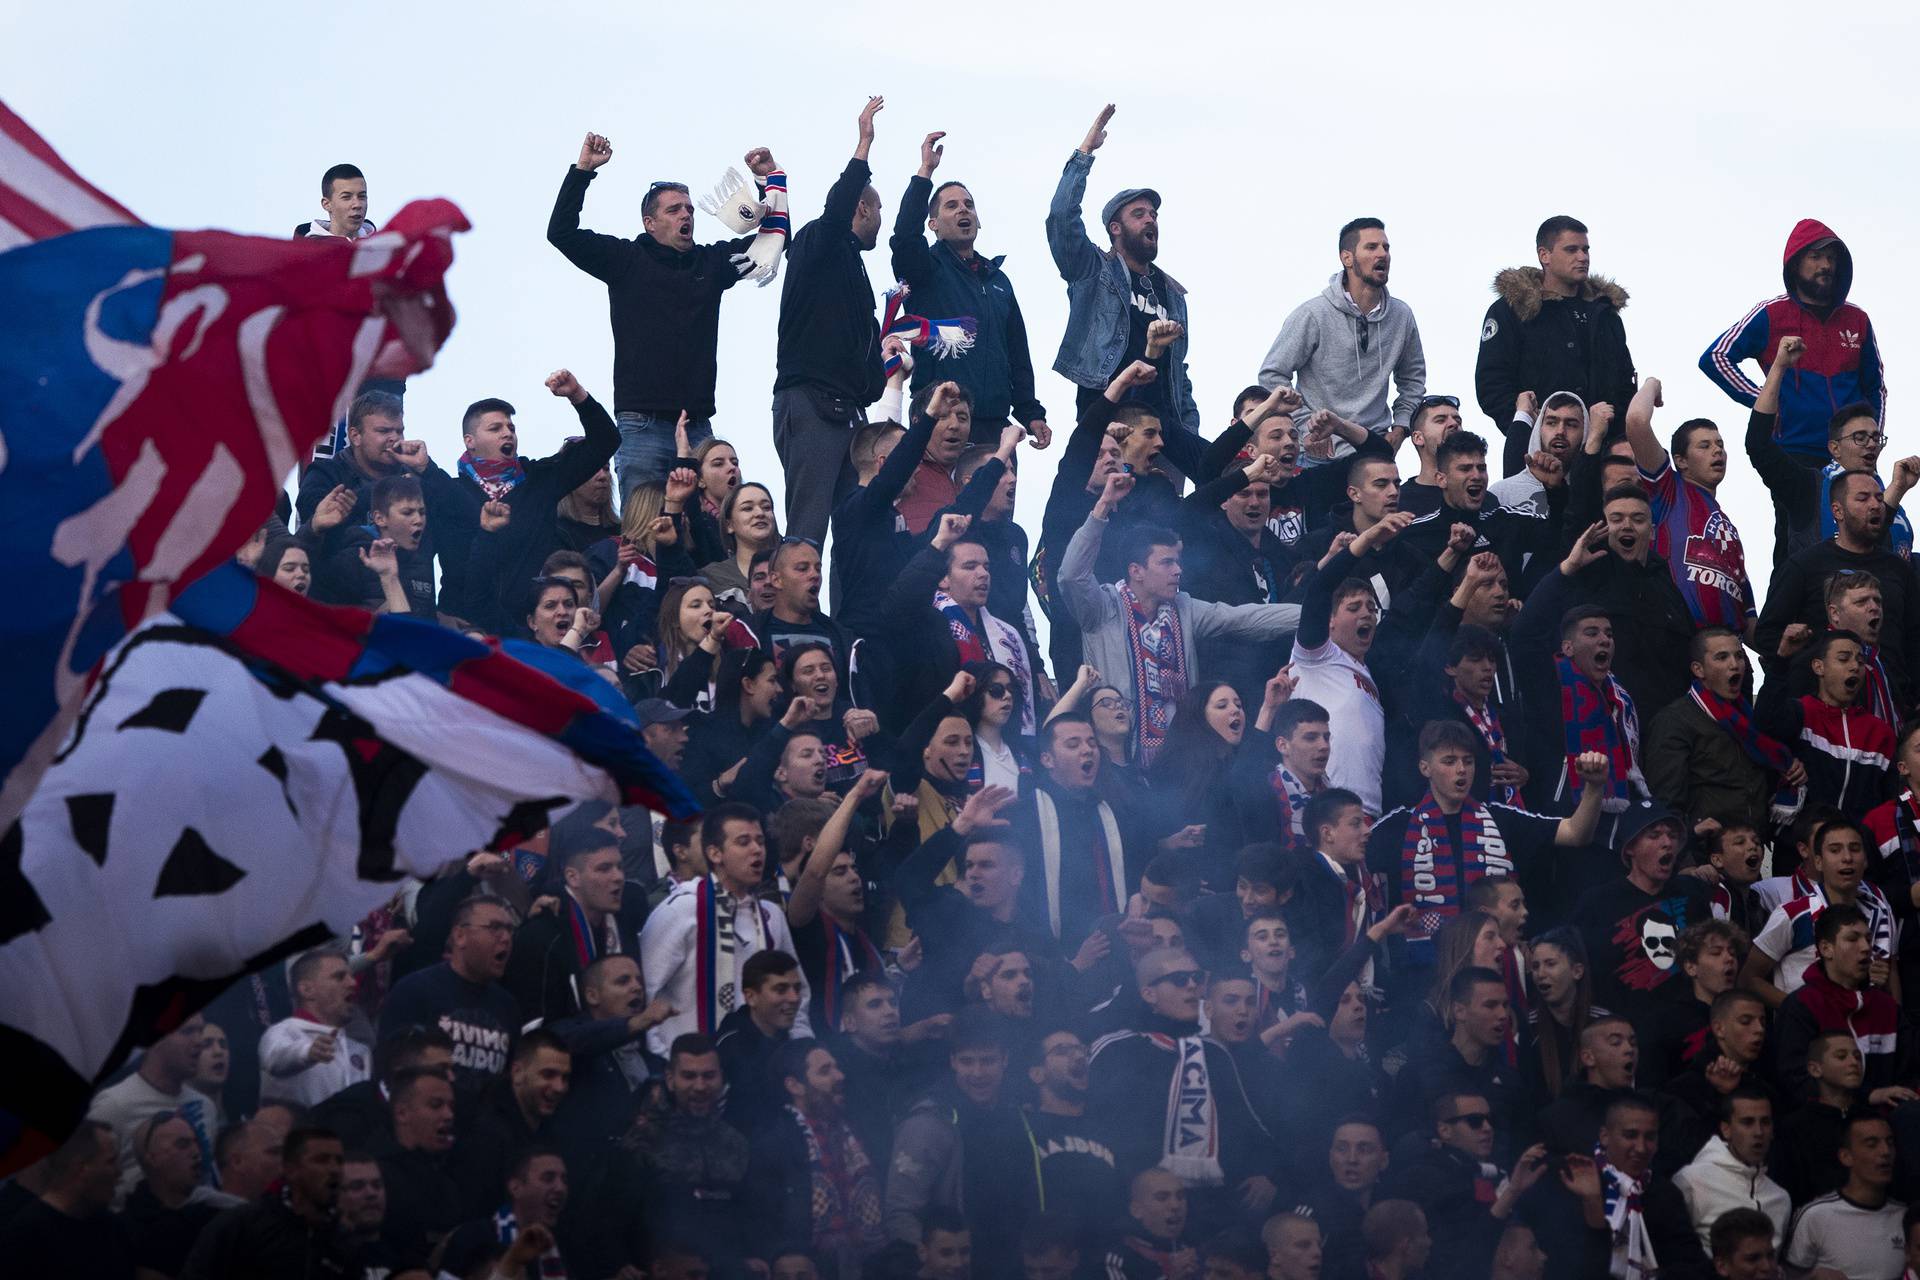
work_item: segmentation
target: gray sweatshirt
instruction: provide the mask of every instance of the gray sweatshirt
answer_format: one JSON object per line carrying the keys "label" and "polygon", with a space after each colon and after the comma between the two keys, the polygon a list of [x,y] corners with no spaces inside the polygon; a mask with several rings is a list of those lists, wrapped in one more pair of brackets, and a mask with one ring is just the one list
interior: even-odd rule
{"label": "gray sweatshirt", "polygon": [[[1268,390],[1291,383],[1306,401],[1300,419],[1323,407],[1378,434],[1393,425],[1406,426],[1426,389],[1426,365],[1416,322],[1409,306],[1383,291],[1383,302],[1364,316],[1345,292],[1343,273],[1335,273],[1325,290],[1292,311],[1261,365],[1258,382]],[[1389,407],[1387,392],[1390,374],[1397,394]]]}

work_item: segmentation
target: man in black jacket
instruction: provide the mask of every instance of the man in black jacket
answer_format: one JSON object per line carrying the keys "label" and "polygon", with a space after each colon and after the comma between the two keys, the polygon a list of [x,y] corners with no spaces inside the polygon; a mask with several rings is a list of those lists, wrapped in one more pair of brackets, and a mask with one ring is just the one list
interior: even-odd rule
{"label": "man in black jacket", "polygon": [[824,541],[834,509],[854,487],[855,473],[848,454],[853,432],[865,422],[865,407],[879,398],[885,386],[872,290],[860,256],[877,245],[882,205],[871,183],[867,158],[874,135],[873,121],[885,100],[870,97],[859,117],[857,146],[849,163],[829,191],[822,215],[795,235],[781,301],[773,408],[773,438],[785,478],[785,510],[790,534]]}
{"label": "man in black jacket", "polygon": [[1464,1089],[1442,1093],[1434,1102],[1430,1128],[1400,1144],[1381,1190],[1384,1197],[1413,1201],[1424,1211],[1434,1239],[1431,1260],[1423,1275],[1433,1280],[1477,1280],[1486,1275],[1505,1222],[1509,1221],[1518,1201],[1546,1172],[1546,1148],[1537,1145],[1521,1155],[1507,1179],[1491,1160],[1496,1136],[1491,1105],[1485,1096]]}
{"label": "man in black jacket", "polygon": [[639,954],[638,935],[646,913],[643,899],[637,894],[628,899],[620,846],[623,834],[616,809],[601,800],[584,802],[551,830],[548,864],[560,870],[561,890],[558,909],[531,915],[517,931],[504,982],[526,1019],[554,1020],[581,1011],[579,984],[584,968],[606,954]]}
{"label": "man in black jacket", "polygon": [[517,1154],[534,1143],[551,1141],[553,1120],[571,1087],[572,1055],[555,1033],[543,1028],[528,1033],[516,1043],[510,1064],[508,1088],[491,1093],[476,1116],[463,1118],[464,1133],[446,1163],[458,1191],[460,1212],[466,1217],[481,1217],[498,1207],[500,1191]]}
{"label": "man in black jacket", "polygon": [[1476,372],[1476,396],[1483,412],[1503,429],[1515,424],[1504,449],[1503,473],[1510,475],[1522,469],[1531,422],[1515,423],[1515,412],[1522,393],[1531,392],[1540,404],[1555,390],[1568,390],[1590,405],[1603,402],[1622,407],[1631,399],[1637,382],[1620,315],[1629,295],[1607,278],[1590,276],[1590,251],[1585,224],[1561,214],[1542,222],[1535,237],[1539,267],[1510,268],[1497,273],[1492,286],[1497,295],[1483,322]]}
{"label": "man in black jacket", "polygon": [[[1005,256],[988,258],[974,248],[980,224],[971,190],[956,181],[933,186],[931,176],[943,157],[942,132],[929,133],[921,145],[919,170],[910,180],[896,218],[890,244],[894,275],[911,288],[911,311],[930,318],[969,317],[975,322],[971,346],[963,352],[945,353],[928,350],[913,367],[913,389],[951,379],[966,387],[973,394],[972,439],[977,445],[994,442],[1010,416],[1043,447],[1050,438],[1043,405],[1037,400],[1024,320],[1010,281],[1001,268]],[[923,238],[922,222],[936,237],[930,247]]]}
{"label": "man in black jacket", "polygon": [[[550,218],[547,239],[573,264],[606,284],[614,339],[615,410],[622,440],[615,464],[622,496],[641,482],[662,482],[678,452],[675,429],[680,412],[688,414],[687,433],[691,448],[710,438],[717,373],[717,333],[721,295],[754,267],[744,257],[755,236],[697,246],[693,240],[694,204],[684,183],[655,182],[640,204],[644,233],[630,240],[581,228],[579,222],[587,187],[613,153],[609,139],[589,132],[575,164],[567,171]],[[757,147],[744,158],[756,179],[786,181],[769,151]]]}
{"label": "man in black jacket", "polygon": [[337,1136],[325,1129],[299,1128],[289,1133],[283,1146],[283,1186],[259,1200],[225,1211],[206,1227],[180,1273],[183,1280],[208,1280],[236,1276],[316,1276],[357,1274],[350,1249],[339,1235],[335,1213],[343,1164],[343,1149]]}
{"label": "man in black jacket", "polygon": [[1474,551],[1491,550],[1499,555],[1518,595],[1521,584],[1538,575],[1557,549],[1566,494],[1565,475],[1556,462],[1536,462],[1547,497],[1547,513],[1500,506],[1487,492],[1487,444],[1475,433],[1459,431],[1448,436],[1435,451],[1441,501],[1437,510],[1416,517],[1404,536],[1407,546],[1422,560],[1436,559],[1451,537],[1452,526],[1465,523],[1478,531]]}
{"label": "man in black jacket", "polygon": [[[621,442],[620,432],[603,406],[588,394],[569,370],[559,369],[545,380],[549,391],[573,404],[585,434],[564,444],[557,453],[542,459],[520,459],[514,405],[496,397],[476,401],[466,409],[462,421],[464,450],[458,462],[458,486],[466,501],[445,516],[435,508],[433,530],[443,565],[442,600],[448,612],[499,631],[517,622],[526,587],[552,553],[564,546],[555,518],[561,501],[607,466]],[[482,532],[482,511],[491,527],[505,514],[505,526]]]}

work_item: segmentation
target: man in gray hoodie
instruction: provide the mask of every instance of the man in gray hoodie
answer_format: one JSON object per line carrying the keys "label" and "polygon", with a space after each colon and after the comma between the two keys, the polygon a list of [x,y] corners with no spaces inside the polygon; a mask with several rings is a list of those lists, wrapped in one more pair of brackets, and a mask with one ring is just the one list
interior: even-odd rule
{"label": "man in gray hoodie", "polygon": [[[1305,402],[1295,419],[1302,422],[1315,411],[1324,408],[1381,435],[1396,447],[1426,389],[1426,367],[1417,325],[1409,306],[1389,295],[1390,246],[1381,220],[1360,217],[1342,227],[1338,243],[1341,268],[1321,293],[1296,308],[1287,318],[1260,368],[1259,385],[1270,390],[1282,384],[1293,384]],[[1330,456],[1338,458],[1353,451],[1342,443]],[[1390,375],[1396,394],[1390,404],[1387,393]],[[1302,456],[1303,466],[1327,461]]]}

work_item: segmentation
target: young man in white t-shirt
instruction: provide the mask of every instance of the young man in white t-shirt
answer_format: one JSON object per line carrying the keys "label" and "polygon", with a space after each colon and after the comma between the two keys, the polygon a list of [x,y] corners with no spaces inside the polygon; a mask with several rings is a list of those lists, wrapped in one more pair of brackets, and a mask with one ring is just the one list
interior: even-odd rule
{"label": "young man in white t-shirt", "polygon": [[1327,769],[1328,782],[1358,794],[1370,818],[1382,812],[1382,776],[1385,752],[1385,715],[1379,689],[1366,663],[1380,622],[1379,604],[1371,583],[1350,575],[1356,559],[1393,540],[1413,521],[1411,513],[1393,512],[1347,542],[1337,540],[1308,585],[1289,666],[1297,681],[1293,696],[1310,700],[1325,708],[1335,732]]}
{"label": "young man in white t-shirt", "polygon": [[1895,1153],[1893,1133],[1888,1119],[1878,1114],[1858,1111],[1845,1125],[1837,1157],[1848,1176],[1840,1190],[1817,1198],[1802,1206],[1791,1222],[1785,1259],[1789,1273],[1798,1276],[1841,1276],[1851,1280],[1898,1280],[1905,1266],[1904,1204],[1888,1194],[1894,1175]]}

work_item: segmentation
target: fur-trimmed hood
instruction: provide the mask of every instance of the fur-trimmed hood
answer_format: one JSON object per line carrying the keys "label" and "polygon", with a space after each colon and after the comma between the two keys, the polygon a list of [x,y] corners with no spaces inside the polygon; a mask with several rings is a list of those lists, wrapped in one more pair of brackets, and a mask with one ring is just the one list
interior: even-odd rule
{"label": "fur-trimmed hood", "polygon": [[[1491,288],[1506,301],[1522,324],[1530,323],[1539,314],[1542,303],[1542,270],[1534,265],[1502,269],[1494,278]],[[1604,299],[1617,311],[1623,310],[1629,298],[1627,291],[1608,278],[1591,274],[1583,287],[1581,297],[1585,300]]]}

